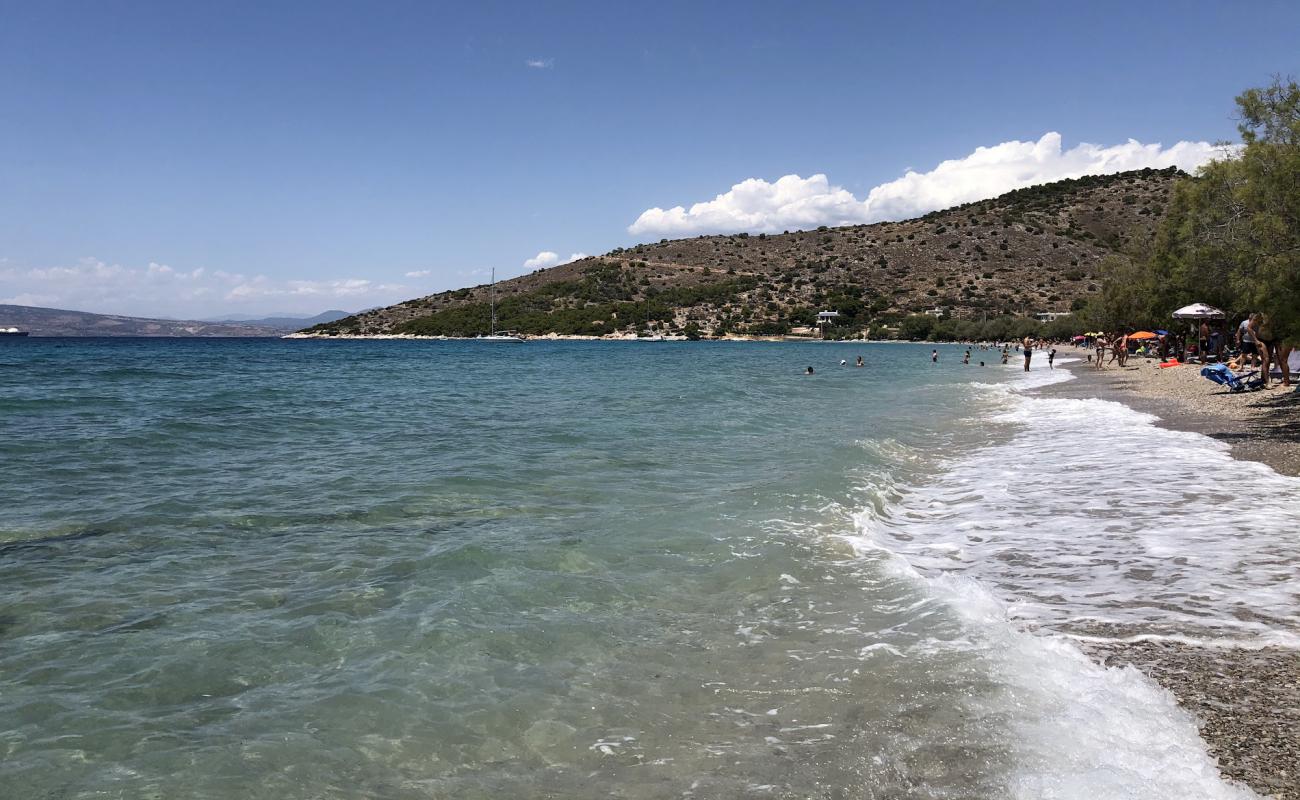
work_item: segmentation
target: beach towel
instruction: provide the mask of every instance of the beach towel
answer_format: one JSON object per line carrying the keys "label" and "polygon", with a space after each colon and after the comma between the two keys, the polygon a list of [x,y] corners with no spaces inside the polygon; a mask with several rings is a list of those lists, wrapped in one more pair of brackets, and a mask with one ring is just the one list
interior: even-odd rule
{"label": "beach towel", "polygon": [[1263,380],[1256,377],[1259,371],[1252,371],[1247,373],[1235,374],[1224,364],[1214,364],[1202,368],[1199,373],[1204,377],[1218,384],[1228,387],[1232,393],[1256,390],[1262,386]]}

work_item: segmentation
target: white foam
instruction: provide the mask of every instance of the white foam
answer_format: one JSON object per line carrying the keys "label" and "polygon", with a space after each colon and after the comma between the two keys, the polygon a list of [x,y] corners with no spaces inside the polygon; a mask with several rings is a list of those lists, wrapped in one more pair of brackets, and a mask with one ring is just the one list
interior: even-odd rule
{"label": "white foam", "polygon": [[939,478],[914,487],[888,487],[889,502],[873,502],[857,515],[858,535],[848,538],[862,553],[885,558],[888,572],[908,575],[967,619],[998,663],[1015,703],[1007,711],[1018,734],[1010,793],[1017,798],[1241,798],[1254,796],[1247,788],[1224,781],[1199,736],[1195,722],[1168,692],[1132,668],[1104,668],[1082,655],[1071,639],[1170,640],[1217,646],[1300,645],[1300,536],[1300,483],[1259,465],[1232,460],[1227,447],[1204,436],[1154,427],[1155,418],[1113,402],[1024,396],[1019,389],[1072,379],[1067,370],[1034,371],[1007,384],[985,386],[992,425],[1015,427],[1007,440],[954,460]]}
{"label": "white foam", "polygon": [[[1124,636],[1143,634],[1300,646],[1300,480],[1279,475],[1262,464],[1232,460],[1227,445],[1198,434],[1155,427],[1156,418],[1110,401],[1025,396],[1005,387],[989,386],[990,423],[1017,427],[1010,439],[952,462],[940,479],[894,493],[899,503],[871,505],[859,515],[859,528],[876,545],[899,553],[924,573],[954,572],[978,579],[1014,606],[1013,613],[1023,624],[1089,634],[1102,626],[1122,627]],[[1021,385],[1040,385],[1043,378],[1030,373]]]}

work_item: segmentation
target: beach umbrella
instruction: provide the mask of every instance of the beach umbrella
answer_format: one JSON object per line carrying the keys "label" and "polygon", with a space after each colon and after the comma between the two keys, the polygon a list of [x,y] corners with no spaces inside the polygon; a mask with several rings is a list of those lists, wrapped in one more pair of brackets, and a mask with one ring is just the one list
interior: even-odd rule
{"label": "beach umbrella", "polygon": [[1139,331],[1128,335],[1129,340],[1145,340],[1158,338],[1157,334],[1147,331]]}
{"label": "beach umbrella", "polygon": [[1205,319],[1224,319],[1226,315],[1223,311],[1203,303],[1193,303],[1193,304],[1183,307],[1173,312],[1172,316],[1176,319],[1190,319],[1194,320]]}
{"label": "beach umbrella", "polygon": [[1086,339],[1088,337],[1085,335],[1079,335],[1072,337],[1071,341],[1081,341]]}
{"label": "beach umbrella", "polygon": [[[1226,316],[1224,312],[1212,306],[1202,303],[1194,303],[1174,311],[1172,315],[1175,319],[1185,319],[1191,321],[1191,339],[1196,339],[1196,320],[1223,320]],[[1201,353],[1201,361],[1205,363],[1205,354]]]}

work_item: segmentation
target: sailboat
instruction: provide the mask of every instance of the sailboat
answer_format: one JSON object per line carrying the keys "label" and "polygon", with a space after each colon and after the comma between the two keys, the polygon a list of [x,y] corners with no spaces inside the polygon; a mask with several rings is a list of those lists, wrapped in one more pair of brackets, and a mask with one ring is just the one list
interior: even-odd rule
{"label": "sailboat", "polygon": [[488,335],[479,336],[478,339],[488,341],[511,342],[521,342],[526,341],[514,331],[503,331],[499,333],[496,330],[495,293],[495,270],[493,269],[491,273],[490,318],[490,331]]}

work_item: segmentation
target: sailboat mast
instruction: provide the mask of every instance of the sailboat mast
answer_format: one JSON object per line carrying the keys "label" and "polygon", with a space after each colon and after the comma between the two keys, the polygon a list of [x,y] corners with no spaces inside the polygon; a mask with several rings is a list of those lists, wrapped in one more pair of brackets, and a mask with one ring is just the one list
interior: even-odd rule
{"label": "sailboat mast", "polygon": [[496,320],[495,311],[495,269],[493,268],[491,272],[490,301],[490,335],[495,335],[495,324]]}

